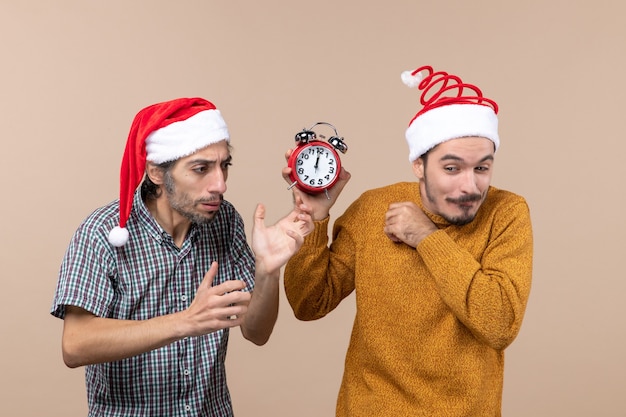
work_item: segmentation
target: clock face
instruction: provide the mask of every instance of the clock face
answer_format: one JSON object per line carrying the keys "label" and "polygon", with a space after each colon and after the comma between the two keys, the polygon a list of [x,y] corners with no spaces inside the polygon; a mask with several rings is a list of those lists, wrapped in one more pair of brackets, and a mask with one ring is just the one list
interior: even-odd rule
{"label": "clock face", "polygon": [[292,155],[291,163],[292,171],[292,180],[297,182],[297,184],[301,189],[311,192],[321,192],[326,189],[332,187],[337,180],[340,168],[340,161],[337,154],[331,146],[323,142],[311,142],[296,149]]}

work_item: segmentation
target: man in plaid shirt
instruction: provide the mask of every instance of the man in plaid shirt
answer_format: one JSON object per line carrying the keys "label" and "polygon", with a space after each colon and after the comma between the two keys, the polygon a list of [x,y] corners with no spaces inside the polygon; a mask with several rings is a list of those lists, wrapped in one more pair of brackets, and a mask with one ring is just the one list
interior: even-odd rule
{"label": "man in plaid shirt", "polygon": [[90,416],[233,416],[224,363],[230,327],[239,326],[245,338],[259,346],[268,341],[277,317],[280,269],[298,249],[313,226],[308,207],[301,204],[273,226],[266,228],[264,206],[257,206],[252,233],[252,250],[248,245],[241,216],[223,196],[231,159],[228,129],[219,111],[210,101],[199,98],[183,98],[149,106],[138,113],[132,124],[122,162],[120,198],[92,213],[80,226],[73,237],[63,260],[51,313],[64,320],[62,343],[63,359],[68,367],[86,366],[86,383]]}

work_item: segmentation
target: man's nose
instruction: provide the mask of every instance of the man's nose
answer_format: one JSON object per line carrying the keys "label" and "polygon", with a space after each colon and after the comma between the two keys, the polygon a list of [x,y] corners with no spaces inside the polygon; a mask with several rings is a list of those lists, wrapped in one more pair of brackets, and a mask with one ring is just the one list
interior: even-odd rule
{"label": "man's nose", "polygon": [[478,179],[474,171],[468,171],[462,175],[460,184],[461,190],[464,194],[473,194],[480,193],[480,190],[478,186]]}
{"label": "man's nose", "polygon": [[226,175],[222,169],[216,169],[214,175],[210,176],[210,181],[208,185],[208,191],[215,193],[224,194],[227,188],[226,183]]}

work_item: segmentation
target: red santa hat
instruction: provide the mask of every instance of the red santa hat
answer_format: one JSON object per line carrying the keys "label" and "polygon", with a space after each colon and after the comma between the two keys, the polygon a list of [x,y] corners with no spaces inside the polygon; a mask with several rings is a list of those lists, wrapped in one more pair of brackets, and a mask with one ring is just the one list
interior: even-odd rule
{"label": "red santa hat", "polygon": [[134,193],[144,176],[146,160],[158,164],[175,160],[189,155],[209,145],[224,140],[229,142],[229,134],[226,124],[219,111],[214,104],[202,98],[181,98],[152,105],[141,110],[135,117],[131,126],[122,161],[120,175],[120,197],[119,204],[120,224],[110,231],[108,239],[113,246],[120,247],[128,242],[129,234],[125,227],[131,211]]}
{"label": "red santa hat", "polygon": [[401,75],[402,81],[411,88],[417,87],[422,91],[420,101],[423,107],[411,120],[406,131],[406,139],[409,146],[409,160],[412,162],[437,145],[451,139],[473,136],[483,137],[493,141],[496,151],[499,146],[498,125],[498,107],[495,101],[484,97],[480,89],[473,85],[465,83],[459,77],[442,71],[434,72],[432,66],[422,66],[413,71],[404,71]]}

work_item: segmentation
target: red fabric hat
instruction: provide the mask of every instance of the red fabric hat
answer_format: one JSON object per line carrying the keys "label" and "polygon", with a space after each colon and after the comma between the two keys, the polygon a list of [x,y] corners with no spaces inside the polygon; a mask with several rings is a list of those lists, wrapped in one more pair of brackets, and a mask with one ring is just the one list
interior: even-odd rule
{"label": "red fabric hat", "polygon": [[158,164],[179,159],[211,144],[224,140],[229,141],[229,133],[224,120],[214,104],[202,98],[181,98],[145,107],[136,115],[131,126],[122,161],[120,175],[120,223],[109,234],[109,242],[116,247],[123,246],[128,240],[128,232],[125,227],[131,211],[134,193],[144,176],[147,160]]}
{"label": "red fabric hat", "polygon": [[[437,145],[451,139],[472,136],[484,137],[493,141],[496,149],[499,147],[498,124],[497,114],[498,108],[496,102],[483,96],[481,91],[478,87],[463,82],[459,77],[442,71],[434,72],[432,66],[423,66],[413,71],[404,71],[401,75],[402,81],[409,87],[416,87],[423,91],[420,98],[423,108],[412,118],[406,131],[406,139],[410,149],[409,160],[412,162]],[[423,75],[424,70],[427,75]]]}

